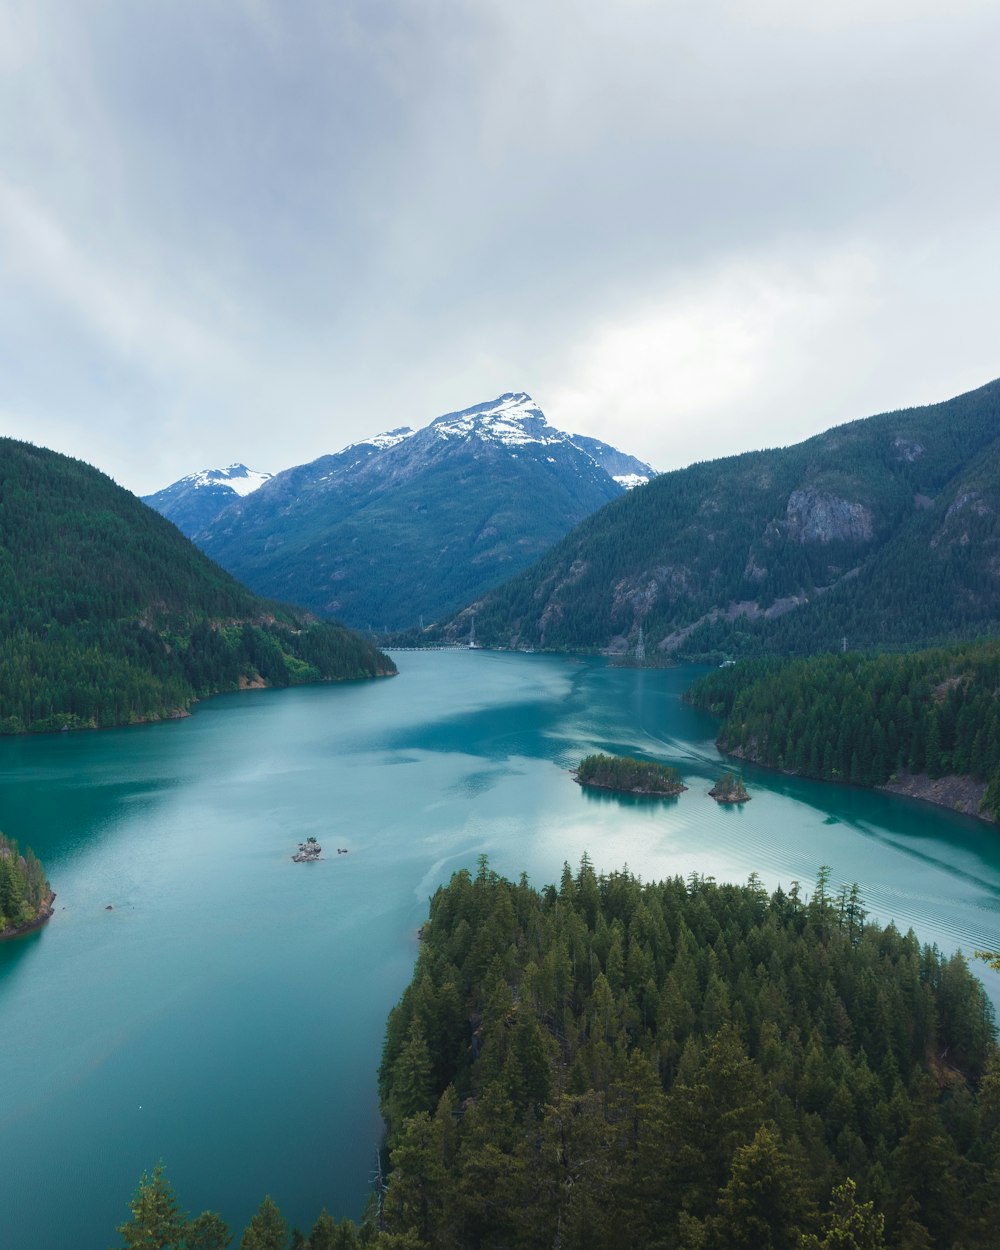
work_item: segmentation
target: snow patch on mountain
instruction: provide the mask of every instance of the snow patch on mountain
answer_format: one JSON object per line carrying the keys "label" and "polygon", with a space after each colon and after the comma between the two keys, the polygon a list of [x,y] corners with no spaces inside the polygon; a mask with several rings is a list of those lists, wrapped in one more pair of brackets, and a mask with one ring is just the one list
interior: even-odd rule
{"label": "snow patch on mountain", "polygon": [[380,450],[385,450],[395,446],[413,436],[417,432],[410,427],[398,427],[398,428],[379,434],[362,441],[366,445],[374,446]]}
{"label": "snow patch on mountain", "polygon": [[454,413],[445,414],[431,423],[431,427],[439,438],[445,439],[474,437],[484,441],[495,442],[507,446],[546,445],[568,441],[566,435],[548,425],[541,411],[528,394],[520,392],[504,394],[494,401]]}
{"label": "snow patch on mountain", "polygon": [[240,497],[250,495],[272,477],[271,473],[252,470],[241,464],[233,464],[224,469],[209,469],[190,474],[179,480],[196,488],[219,486],[227,487]]}
{"label": "snow patch on mountain", "polygon": [[[550,425],[531,396],[524,392],[508,392],[494,400],[464,410],[443,415],[432,422],[429,428],[442,440],[477,439],[511,448],[535,445],[543,447],[557,445],[570,446],[585,454],[594,465],[608,474],[625,491],[650,481],[656,472],[643,462],[599,440],[582,435],[565,433]],[[557,463],[553,456],[545,456],[548,463]]]}

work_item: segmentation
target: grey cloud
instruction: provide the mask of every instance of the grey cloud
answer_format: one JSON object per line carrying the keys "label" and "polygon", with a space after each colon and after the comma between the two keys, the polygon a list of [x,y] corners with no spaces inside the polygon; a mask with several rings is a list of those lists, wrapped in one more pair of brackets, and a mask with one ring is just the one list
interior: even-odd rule
{"label": "grey cloud", "polygon": [[[844,3],[834,13],[776,1],[747,5],[442,0],[282,4],[259,1],[131,5],[0,3],[0,128],[5,182],[0,190],[0,405],[8,431],[91,459],[140,492],[154,489],[193,468],[239,459],[274,471],[389,425],[417,422],[511,388],[526,388],[563,423],[612,440],[664,467],[704,454],[682,428],[687,413],[707,415],[742,446],[773,444],[884,406],[941,397],[1000,372],[993,358],[996,168],[991,158],[999,91],[992,61],[1000,19],[987,4]],[[627,374],[638,353],[661,356],[635,377]],[[680,327],[705,327],[688,350]],[[656,344],[657,326],[676,341]],[[744,334],[741,317],[763,323]]]}

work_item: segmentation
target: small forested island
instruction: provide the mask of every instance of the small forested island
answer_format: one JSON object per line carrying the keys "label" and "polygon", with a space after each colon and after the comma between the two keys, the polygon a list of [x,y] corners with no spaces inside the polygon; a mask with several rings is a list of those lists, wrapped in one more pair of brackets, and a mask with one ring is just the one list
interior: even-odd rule
{"label": "small forested island", "polygon": [[890,654],[833,654],[800,659],[761,658],[714,670],[693,685],[686,696],[694,705],[723,717],[717,745],[732,755],[794,774],[899,792],[994,820],[1000,816],[1000,640]]}
{"label": "small forested island", "polygon": [[625,793],[663,797],[674,797],[687,789],[674,767],[628,757],[614,756],[599,753],[585,757],[577,767],[573,775],[580,785],[612,790]]}
{"label": "small forested island", "polygon": [[[387,1136],[372,1202],[362,1229],[322,1212],[308,1237],[288,1230],[274,1201],[265,1197],[238,1244],[250,1248],[433,1250],[474,1247],[490,1250],[624,1250],[887,1250],[994,1250],[1000,1206],[1000,1063],[991,1004],[960,953],[946,957],[908,932],[870,922],[856,884],[832,890],[830,869],[822,867],[810,898],[797,882],[769,893],[754,874],[745,885],[726,885],[696,874],[645,884],[626,871],[598,875],[586,855],[575,875],[567,864],[558,883],[540,889],[496,875],[483,856],[475,874],[461,870],[433,896],[411,983],[389,1017],[378,1080]],[[218,1215],[183,1216],[161,1168],[142,1178],[121,1233],[124,1245],[225,1246],[230,1234]]]}
{"label": "small forested island", "polygon": [[54,896],[39,861],[29,848],[20,854],[17,842],[0,833],[0,939],[18,936],[41,926],[52,916]]}
{"label": "small forested island", "polygon": [[741,777],[731,772],[724,772],[708,792],[711,797],[721,804],[743,803],[750,800],[750,796]]}

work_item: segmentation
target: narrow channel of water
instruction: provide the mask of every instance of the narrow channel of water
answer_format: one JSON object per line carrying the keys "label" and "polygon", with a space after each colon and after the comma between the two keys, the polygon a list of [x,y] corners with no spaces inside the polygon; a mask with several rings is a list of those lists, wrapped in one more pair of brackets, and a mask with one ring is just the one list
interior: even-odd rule
{"label": "narrow channel of water", "polygon": [[[237,1233],[267,1191],[291,1221],[308,1227],[324,1203],[336,1215],[361,1215],[379,1134],[375,1082],[385,1016],[408,980],[429,894],[484,851],[499,872],[547,883],[587,851],[598,870],[627,866],[647,879],[694,872],[740,881],[756,870],[769,887],[797,879],[810,889],[819,864],[831,864],[834,883],[857,881],[872,912],[948,950],[1000,945],[1000,834],[991,826],[915,802],[743,769],[755,798],[741,809],[722,809],[704,794],[719,770],[712,720],[679,702],[693,670],[639,671],[561,657],[461,652],[400,655],[401,676],[388,681],[258,692],[209,700],[185,721],[121,731],[0,740],[0,829],[37,850],[58,893],[56,916],[45,931],[0,947],[0,1021],[4,1031],[0,1137],[4,1246],[45,1250],[108,1247],[140,1173],[162,1158],[185,1207],[220,1209]],[[566,772],[583,754],[599,749],[639,754],[678,766],[691,789],[676,800],[649,802],[581,791]],[[292,864],[296,842],[313,834],[327,854],[319,864]],[[1000,979],[983,970],[996,1002]]]}

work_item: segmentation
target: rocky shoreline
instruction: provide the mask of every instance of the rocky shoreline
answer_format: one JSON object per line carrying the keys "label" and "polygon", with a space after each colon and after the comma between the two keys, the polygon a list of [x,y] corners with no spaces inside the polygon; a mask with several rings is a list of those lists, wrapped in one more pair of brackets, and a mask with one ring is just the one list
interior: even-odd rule
{"label": "rocky shoreline", "polygon": [[53,904],[56,897],[55,892],[50,892],[43,901],[35,918],[28,922],[19,926],[11,927],[0,931],[0,940],[13,939],[27,934],[44,926],[55,912]]}
{"label": "rocky shoreline", "polygon": [[[870,787],[861,787],[879,792],[906,796],[970,816],[988,823],[998,823],[989,812],[979,810],[987,786],[967,776],[947,775],[934,779],[925,773],[915,774],[900,772],[887,782]],[[733,758],[747,761],[763,768],[769,767],[758,763],[751,752],[739,749],[731,750],[720,745],[719,749]],[[770,769],[791,776],[806,776],[788,770]],[[831,780],[829,784],[846,785],[852,784],[843,780]],[[805,778],[826,781],[826,778]]]}
{"label": "rocky shoreline", "polygon": [[926,773],[918,774],[900,773],[892,780],[874,787],[878,791],[894,794],[899,794],[918,799],[971,816],[989,823],[997,823],[991,814],[980,810],[980,805],[986,788],[985,783],[977,782],[967,776],[947,775],[932,780]]}

